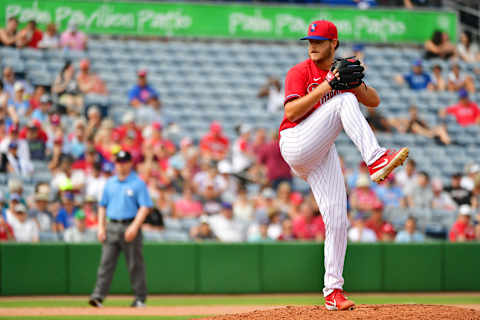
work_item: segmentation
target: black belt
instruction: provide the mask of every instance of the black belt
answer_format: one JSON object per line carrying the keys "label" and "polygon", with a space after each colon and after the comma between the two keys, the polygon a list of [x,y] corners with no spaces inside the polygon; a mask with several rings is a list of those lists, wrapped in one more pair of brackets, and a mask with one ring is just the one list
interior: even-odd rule
{"label": "black belt", "polygon": [[129,224],[134,221],[134,218],[130,218],[132,219],[125,219],[121,220],[117,219],[109,219],[110,222],[124,224]]}

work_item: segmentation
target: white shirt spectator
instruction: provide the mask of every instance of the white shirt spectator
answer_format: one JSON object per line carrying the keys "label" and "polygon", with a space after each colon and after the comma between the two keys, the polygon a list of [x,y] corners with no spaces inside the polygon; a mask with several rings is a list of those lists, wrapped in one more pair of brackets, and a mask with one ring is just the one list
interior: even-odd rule
{"label": "white shirt spectator", "polygon": [[209,185],[213,185],[215,192],[221,192],[227,188],[227,183],[224,178],[220,175],[218,174],[214,177],[212,178],[207,171],[202,171],[197,173],[194,177],[193,182],[197,187],[199,193],[204,193]]}
{"label": "white shirt spectator", "polygon": [[30,242],[37,241],[39,237],[39,232],[37,224],[33,220],[28,218],[22,223],[9,209],[6,212],[7,223],[8,222],[12,228],[17,242]]}
{"label": "white shirt spectator", "polygon": [[374,231],[368,228],[363,228],[360,232],[360,228],[354,227],[349,230],[348,235],[348,239],[353,242],[365,242],[369,243],[378,241],[376,235]]}
{"label": "white shirt spectator", "polygon": [[282,226],[279,222],[278,224],[270,224],[268,227],[267,234],[270,239],[278,239],[282,232]]}
{"label": "white shirt spectator", "polygon": [[26,177],[30,176],[33,173],[34,169],[32,162],[27,158],[21,157],[19,156],[15,157],[12,153],[8,152],[7,154],[7,158],[9,166],[12,168],[14,173],[21,176]]}
{"label": "white shirt spectator", "polygon": [[283,110],[284,102],[284,91],[282,90],[278,90],[276,87],[272,86],[269,89],[268,99],[267,106],[267,110],[272,113],[275,113],[280,111]]}
{"label": "white shirt spectator", "polygon": [[228,219],[222,214],[217,214],[209,218],[209,223],[211,228],[214,233],[221,241],[226,242],[240,242],[245,240],[244,229],[244,223],[237,219],[236,218]]}
{"label": "white shirt spectator", "polygon": [[461,43],[460,42],[457,46],[457,52],[459,56],[464,58],[468,62],[472,62],[476,61],[479,50],[477,44],[475,43],[471,43],[469,49],[469,50]]}
{"label": "white shirt spectator", "polygon": [[98,203],[101,199],[106,181],[106,177],[102,176],[97,177],[91,176],[90,176],[86,178],[86,182],[85,193],[87,197],[90,196],[94,197],[97,199]]}
{"label": "white shirt spectator", "polygon": [[72,226],[65,231],[64,236],[65,242],[74,243],[87,242],[91,242],[95,241],[95,233],[88,229],[87,229],[83,232],[82,232],[75,227],[77,226]]}
{"label": "white shirt spectator", "polygon": [[401,187],[403,192],[405,196],[411,195],[414,188],[417,184],[417,175],[416,173],[412,174],[414,175],[408,176],[405,170],[404,169],[400,171],[395,175],[395,181],[397,185]]}
{"label": "white shirt spectator", "polygon": [[[27,159],[30,160],[30,152],[28,144],[26,140],[22,139],[17,139],[18,149],[18,156],[23,159]],[[11,138],[7,136],[7,137],[3,139],[0,143],[0,152],[5,153],[7,154],[10,143],[12,140]]]}

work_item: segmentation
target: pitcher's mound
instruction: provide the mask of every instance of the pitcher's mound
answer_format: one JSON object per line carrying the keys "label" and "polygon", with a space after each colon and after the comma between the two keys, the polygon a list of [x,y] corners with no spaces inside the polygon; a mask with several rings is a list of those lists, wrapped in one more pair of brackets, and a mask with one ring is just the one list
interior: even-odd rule
{"label": "pitcher's mound", "polygon": [[235,320],[239,319],[248,320],[272,319],[277,320],[292,320],[335,319],[383,319],[394,320],[401,319],[410,320],[414,319],[457,320],[473,320],[480,319],[480,311],[472,309],[448,306],[434,305],[405,304],[401,305],[388,304],[386,305],[359,305],[352,311],[328,311],[322,306],[289,306],[270,310],[249,312],[249,313],[225,315],[212,317],[207,319],[224,320]]}

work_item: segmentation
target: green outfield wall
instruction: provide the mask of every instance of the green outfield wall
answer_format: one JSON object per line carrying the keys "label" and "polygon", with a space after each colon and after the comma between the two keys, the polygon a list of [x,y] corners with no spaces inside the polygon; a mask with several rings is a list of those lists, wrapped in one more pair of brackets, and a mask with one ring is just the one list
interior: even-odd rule
{"label": "green outfield wall", "polygon": [[322,6],[234,4],[172,2],[156,2],[100,0],[1,0],[0,5],[0,25],[4,25],[6,18],[12,16],[18,16],[21,25],[34,18],[39,24],[40,28],[44,28],[47,23],[54,22],[59,26],[60,30],[64,30],[70,22],[76,23],[79,29],[91,34],[105,34],[151,36],[227,38],[279,40],[298,39],[304,35],[310,22],[315,20],[326,19],[333,21],[339,29],[339,39],[349,41],[392,43],[410,42],[415,43],[422,43],[429,38],[434,30],[439,29],[447,32],[455,44],[457,36],[457,16],[455,12],[426,10],[379,9],[359,10],[355,7],[347,8],[335,8]]}
{"label": "green outfield wall", "polygon": [[[287,292],[320,292],[323,284],[323,245],[315,243],[223,244],[219,243],[185,244],[159,243],[146,243],[144,249],[149,293],[264,293]],[[433,243],[425,244],[352,244],[348,246],[344,272],[345,290],[353,292],[386,291],[480,291],[480,280],[477,274],[480,269],[480,244],[474,243],[458,244]],[[1,244],[0,249],[0,291],[2,295],[71,294],[89,294],[93,288],[102,247],[98,244]],[[131,293],[130,284],[124,257],[121,255],[110,293]]]}

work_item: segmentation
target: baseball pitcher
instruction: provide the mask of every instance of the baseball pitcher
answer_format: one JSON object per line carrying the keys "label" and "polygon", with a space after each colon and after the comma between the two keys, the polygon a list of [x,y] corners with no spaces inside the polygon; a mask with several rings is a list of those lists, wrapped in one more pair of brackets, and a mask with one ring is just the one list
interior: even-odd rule
{"label": "baseball pitcher", "polygon": [[345,310],[354,308],[354,302],[345,297],[342,290],[344,282],[342,275],[347,242],[347,204],[345,184],[334,142],[343,128],[359,150],[364,161],[368,166],[371,178],[375,182],[383,181],[397,166],[402,164],[408,156],[409,148],[403,148],[398,151],[388,150],[379,146],[375,136],[359,108],[359,102],[369,107],[378,107],[380,99],[375,89],[367,85],[362,81],[364,69],[356,58],[335,59],[335,52],[339,45],[336,26],[332,22],[321,20],[309,24],[308,35],[300,40],[309,40],[308,52],[309,58],[290,69],[286,76],[285,85],[284,118],[280,126],[280,147],[282,155],[294,172],[309,183],[326,226],[324,293],[325,305],[328,310]]}

